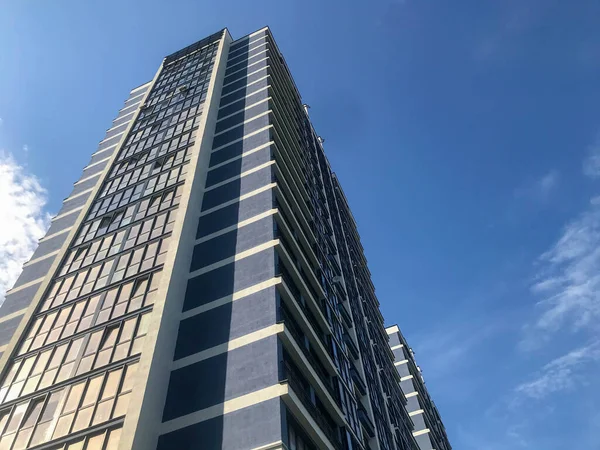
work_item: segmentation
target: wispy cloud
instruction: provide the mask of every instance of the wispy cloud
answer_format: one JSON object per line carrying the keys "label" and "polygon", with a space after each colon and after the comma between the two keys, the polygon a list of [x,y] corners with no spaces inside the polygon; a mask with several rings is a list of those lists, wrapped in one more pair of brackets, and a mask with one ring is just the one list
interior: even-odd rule
{"label": "wispy cloud", "polygon": [[586,367],[593,363],[600,362],[600,342],[594,342],[594,343],[575,349],[564,355],[554,359],[543,367],[534,379],[519,385],[514,389],[518,399],[524,397],[539,400],[543,399],[554,393],[572,390],[581,383],[586,382],[583,373]]}
{"label": "wispy cloud", "polygon": [[537,202],[544,203],[548,202],[558,187],[560,180],[560,173],[556,170],[551,170],[540,177],[528,182],[516,189],[515,188],[514,194],[516,198],[521,198]]}
{"label": "wispy cloud", "polygon": [[43,236],[49,225],[50,217],[45,208],[47,201],[47,192],[41,185],[36,176],[28,172],[26,168],[18,164],[11,154],[0,150],[0,208],[2,215],[0,222],[0,305],[4,300],[6,291],[13,285],[21,271],[23,263],[27,261],[37,246],[38,240]]}
{"label": "wispy cloud", "polygon": [[600,178],[600,135],[599,133],[594,142],[588,148],[586,157],[583,162],[583,173],[590,178],[595,179]]}
{"label": "wispy cloud", "polygon": [[486,29],[487,34],[483,36],[476,44],[474,51],[475,60],[486,61],[502,59],[514,52],[514,50],[520,48],[519,42],[523,36],[539,21],[543,4],[542,2],[535,0],[516,1],[503,2],[504,10],[499,16],[496,23]]}
{"label": "wispy cloud", "polygon": [[525,349],[535,348],[543,337],[538,333],[553,333],[566,326],[575,331],[588,327],[596,327],[600,316],[600,203],[592,201],[588,210],[567,224],[557,242],[537,259],[537,272],[531,290],[540,299],[536,305],[539,313],[534,323],[527,328],[527,335],[523,345]]}

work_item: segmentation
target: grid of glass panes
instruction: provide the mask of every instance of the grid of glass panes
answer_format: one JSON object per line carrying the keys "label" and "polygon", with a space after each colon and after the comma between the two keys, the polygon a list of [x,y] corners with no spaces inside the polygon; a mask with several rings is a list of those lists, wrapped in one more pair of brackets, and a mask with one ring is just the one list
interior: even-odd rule
{"label": "grid of glass panes", "polygon": [[[118,444],[119,424],[127,408],[132,374],[147,332],[152,307],[182,191],[218,45],[214,43],[164,67],[98,194],[46,294],[0,384],[0,450],[16,450],[63,438],[53,449],[112,449]],[[104,429],[69,442],[68,435],[103,424]]]}
{"label": "grid of glass panes", "polygon": [[[137,367],[137,362],[116,367],[96,375],[80,378],[70,386],[63,386],[0,410],[0,448],[4,450],[10,449],[17,450],[35,446],[102,423],[111,423],[125,415],[133,386],[133,376]],[[112,450],[117,448],[120,429],[109,430],[105,430],[83,437],[69,443],[65,443],[52,447],[52,449],[77,449]]]}

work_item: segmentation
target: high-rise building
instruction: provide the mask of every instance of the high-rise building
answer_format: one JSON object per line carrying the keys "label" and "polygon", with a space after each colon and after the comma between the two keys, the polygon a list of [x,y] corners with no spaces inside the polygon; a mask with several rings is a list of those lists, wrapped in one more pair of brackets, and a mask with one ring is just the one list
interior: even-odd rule
{"label": "high-rise building", "polygon": [[413,351],[408,345],[398,326],[394,325],[385,329],[390,338],[389,344],[394,354],[396,368],[400,376],[400,386],[407,400],[406,407],[414,424],[413,434],[421,450],[452,450],[439,413],[428,392],[420,368],[416,362]]}
{"label": "high-rise building", "polygon": [[417,450],[410,419],[353,217],[283,58],[267,27],[234,42],[226,29],[166,57],[151,81],[133,90],[43,238],[0,310],[0,450],[39,449],[57,450],[242,449]]}

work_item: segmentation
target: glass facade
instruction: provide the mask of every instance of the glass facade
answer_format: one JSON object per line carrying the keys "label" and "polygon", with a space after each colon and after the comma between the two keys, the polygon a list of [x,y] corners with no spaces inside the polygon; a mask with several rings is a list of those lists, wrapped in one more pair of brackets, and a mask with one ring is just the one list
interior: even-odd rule
{"label": "glass facade", "polygon": [[49,442],[58,442],[51,449],[116,449],[133,387],[132,380],[138,365],[171,235],[191,154],[196,138],[219,41],[203,46],[186,58],[172,62],[161,70],[143,105],[126,106],[120,113],[139,111],[82,222],[5,371],[0,384],[0,450],[29,449]]}

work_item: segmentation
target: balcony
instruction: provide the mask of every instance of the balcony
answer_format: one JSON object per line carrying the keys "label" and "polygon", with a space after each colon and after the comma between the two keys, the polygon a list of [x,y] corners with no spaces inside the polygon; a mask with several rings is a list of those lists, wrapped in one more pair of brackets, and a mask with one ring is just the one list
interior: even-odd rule
{"label": "balcony", "polygon": [[344,336],[344,341],[350,353],[355,360],[359,359],[360,353],[359,355],[359,350],[352,338],[348,333],[344,333],[343,338]]}
{"label": "balcony", "polygon": [[358,417],[365,430],[370,437],[375,437],[375,427],[373,423],[369,418],[363,406],[361,404],[358,409]]}
{"label": "balcony", "polygon": [[284,360],[284,370],[286,379],[289,386],[293,391],[314,420],[334,447],[339,450],[343,449],[342,444],[339,439],[338,433],[335,427],[330,424],[333,422],[330,418],[327,418],[325,413],[319,409],[312,399],[311,390],[310,385],[306,382],[301,374],[288,362]]}
{"label": "balcony", "polygon": [[315,356],[306,345],[306,338],[304,334],[300,329],[298,325],[288,312],[285,307],[281,307],[280,312],[283,322],[306,358],[311,365],[312,369],[316,372],[319,378],[337,404],[339,404],[339,399],[338,394],[332,383],[330,375],[327,372],[323,365]]}
{"label": "balcony", "polygon": [[346,325],[349,329],[353,327],[353,323],[350,314],[346,308],[343,304],[344,303],[337,303],[337,308],[340,313],[340,314]]}
{"label": "balcony", "polygon": [[285,285],[306,317],[313,330],[325,348],[330,353],[329,346],[326,339],[325,334],[311,311],[303,300],[301,292],[297,287],[293,279],[284,265],[280,263],[279,267],[280,275],[285,284]]}
{"label": "balcony", "polygon": [[356,368],[357,367],[352,366],[350,370],[350,374],[358,390],[363,396],[367,394],[367,388],[365,382],[363,381],[361,376]]}

